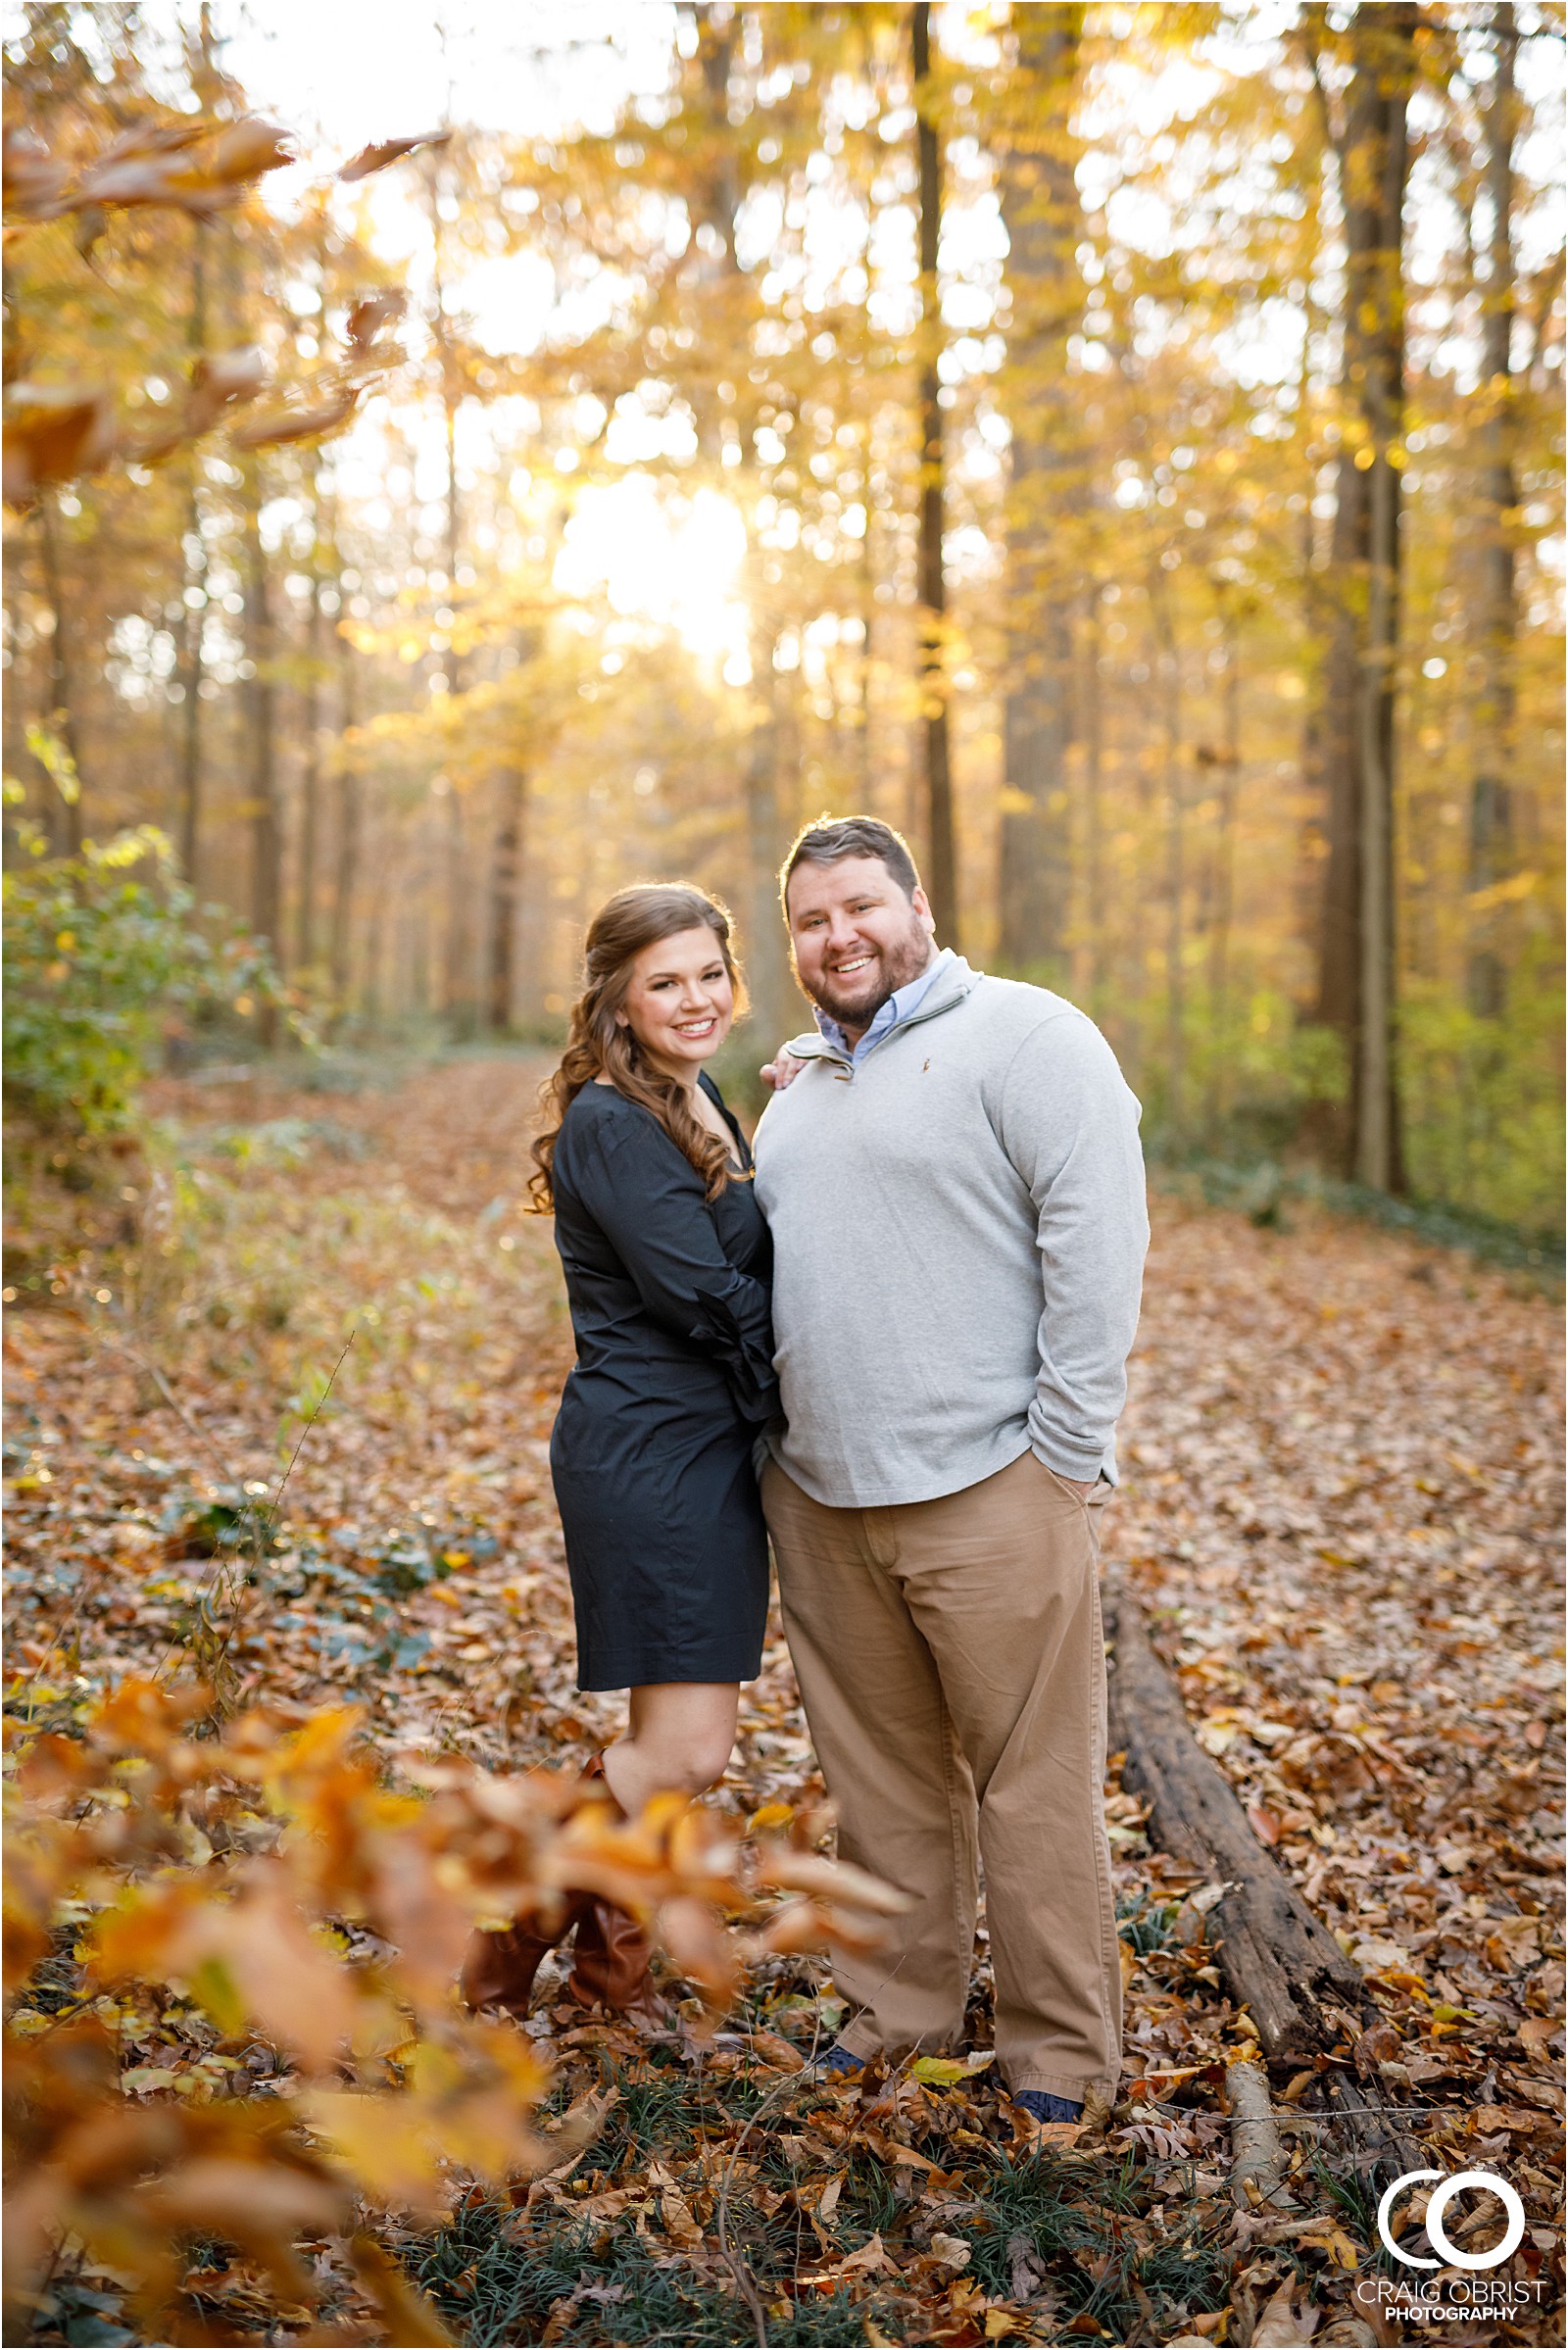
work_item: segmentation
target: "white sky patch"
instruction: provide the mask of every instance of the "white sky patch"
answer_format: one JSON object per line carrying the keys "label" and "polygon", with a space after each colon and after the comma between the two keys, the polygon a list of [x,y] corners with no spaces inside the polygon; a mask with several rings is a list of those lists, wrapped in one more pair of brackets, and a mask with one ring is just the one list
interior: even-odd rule
{"label": "white sky patch", "polygon": [[1248,318],[1214,335],[1213,347],[1216,359],[1227,375],[1250,390],[1266,384],[1278,390],[1298,380],[1305,318],[1301,308],[1276,296],[1264,299]]}
{"label": "white sky patch", "polygon": [[620,397],[605,438],[605,455],[609,463],[632,466],[663,461],[682,462],[696,453],[696,434],[688,412],[682,405],[671,403],[656,414],[635,393]]}
{"label": "white sky patch", "polygon": [[[627,92],[648,93],[666,87],[677,11],[664,0],[574,0],[567,10],[533,0],[460,0],[439,9],[401,0],[218,0],[213,13],[224,67],[238,77],[257,106],[347,154],[377,140],[435,127],[444,120],[473,122],[527,138],[553,135],[574,122],[607,134]],[[145,15],[162,29],[177,13],[168,0],[148,0]]]}
{"label": "white sky patch", "polygon": [[689,500],[664,500],[648,476],[633,473],[620,483],[585,486],[565,529],[564,547],[555,566],[554,583],[563,594],[586,598],[603,593],[614,612],[671,630],[699,657],[729,661],[747,650],[747,612],[732,591],[746,551],[746,526],[732,502],[708,488]]}

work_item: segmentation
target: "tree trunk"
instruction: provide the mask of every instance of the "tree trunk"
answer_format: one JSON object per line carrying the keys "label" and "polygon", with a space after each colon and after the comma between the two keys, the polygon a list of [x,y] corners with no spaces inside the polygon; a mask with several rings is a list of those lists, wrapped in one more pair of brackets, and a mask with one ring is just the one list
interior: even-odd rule
{"label": "tree trunk", "polygon": [[864,486],[865,525],[858,569],[858,585],[862,633],[859,671],[858,804],[867,812],[874,811],[875,746],[873,736],[873,709],[875,583],[875,561],[872,541],[871,434],[869,423],[866,430]]}
{"label": "tree trunk", "polygon": [[1322,743],[1329,846],[1321,937],[1318,1016],[1344,1037],[1350,1068],[1351,1100],[1346,1156],[1352,1172],[1375,1189],[1398,1190],[1402,1180],[1394,1046],[1395,1009],[1393,766],[1399,575],[1398,465],[1402,464],[1403,366],[1402,206],[1408,166],[1406,110],[1414,70],[1413,38],[1419,11],[1405,0],[1375,6],[1361,0],[1350,28],[1352,73],[1339,156],[1347,254],[1343,321],[1342,438],[1331,563],[1334,598]]}
{"label": "tree trunk", "polygon": [[[777,638],[776,590],[765,576],[765,560],[760,547],[749,543],[743,570],[743,593],[753,617],[749,649],[752,669],[750,730],[743,752],[745,895],[748,934],[744,942],[752,1014],[764,1055],[769,1055],[796,1021],[799,1006],[790,975],[787,937],[777,896],[777,871],[788,841],[781,803],[777,678],[772,664]],[[741,24],[737,12],[704,4],[695,11],[709,158],[699,191],[703,221],[718,238],[718,249],[694,268],[706,300],[732,316],[740,315],[748,299],[747,277],[737,255],[736,233],[742,191],[728,111],[730,75]],[[741,435],[741,476],[760,487],[752,451],[757,396],[747,382],[738,381],[731,416]],[[716,414],[707,419],[710,445],[716,460],[720,425]]]}
{"label": "tree trunk", "polygon": [[1352,1102],[1355,1174],[1369,1188],[1398,1193],[1403,1187],[1396,1061],[1396,1019],[1395,782],[1396,672],[1401,590],[1400,469],[1403,462],[1405,331],[1402,269],[1402,217],[1409,163],[1407,105],[1415,71],[1413,42],[1420,10],[1403,4],[1375,10],[1379,96],[1385,111],[1379,155],[1380,243],[1371,309],[1362,398],[1371,451],[1367,631],[1361,689],[1361,1004]]}
{"label": "tree trunk", "polygon": [[1084,228],[1066,119],[1078,71],[1083,8],[1065,5],[1017,11],[1020,98],[1027,102],[1029,131],[1011,133],[1002,159],[1001,201],[1008,241],[1007,278],[1014,317],[1009,346],[1011,466],[1007,505],[1008,615],[1007,685],[1004,717],[1004,779],[999,882],[1000,951],[1004,963],[1059,977],[1067,946],[1071,891],[1072,597],[1063,583],[1059,539],[1063,514],[1077,504],[1066,382],[1068,333],[1083,305],[1075,252]]}
{"label": "tree trunk", "polygon": [[491,869],[490,966],[488,976],[488,1010],[490,1030],[499,1037],[510,1034],[514,1026],[518,903],[527,799],[527,775],[519,760],[507,764],[495,778],[499,804]]}
{"label": "tree trunk", "polygon": [[760,1041],[769,1055],[786,1033],[798,1025],[799,1003],[790,978],[785,929],[777,894],[777,874],[787,843],[782,839],[777,773],[779,737],[777,677],[772,666],[771,630],[765,625],[755,633],[753,648],[754,685],[760,707],[745,748],[743,779],[746,863],[749,880],[747,961],[749,995]]}
{"label": "tree trunk", "polygon": [[[440,151],[425,150],[424,175],[429,207],[433,259],[431,327],[439,372],[446,463],[445,553],[448,599],[457,597],[463,522],[456,452],[456,426],[464,391],[445,303],[444,241],[439,190]],[[442,967],[442,1009],[450,1025],[464,1033],[472,1024],[475,961],[469,919],[469,893],[462,797],[453,781],[446,800],[445,916]],[[463,689],[463,661],[449,641],[443,661],[448,706]]]}
{"label": "tree trunk", "polygon": [[358,721],[354,648],[340,620],[337,633],[340,743],[337,781],[337,828],[329,964],[334,1002],[340,1015],[346,1006],[351,981],[353,933],[362,825],[362,792],[353,750],[346,739]]}
{"label": "tree trunk", "polygon": [[1379,208],[1361,187],[1369,152],[1375,153],[1380,116],[1375,79],[1361,67],[1351,86],[1340,171],[1346,190],[1347,258],[1341,369],[1341,437],[1330,559],[1332,612],[1319,742],[1327,849],[1319,945],[1318,1019],[1336,1030],[1352,1057],[1359,1026],[1360,779],[1356,718],[1370,517],[1367,470],[1356,462],[1362,451],[1354,422],[1366,365],[1357,320],[1370,266],[1378,252]]}
{"label": "tree trunk", "polygon": [[1173,1142],[1182,1139],[1186,1116],[1185,917],[1186,815],[1181,738],[1181,681],[1179,650],[1164,572],[1154,572],[1150,598],[1159,654],[1161,692],[1161,759],[1165,824],[1166,957],[1166,1127]]}
{"label": "tree trunk", "polygon": [[468,862],[463,796],[450,781],[443,801],[445,839],[443,859],[445,913],[442,970],[442,1010],[455,1035],[467,1035],[471,1024],[472,1003],[471,977],[475,962],[475,947],[470,918],[472,901],[468,885]]}
{"label": "tree trunk", "polygon": [[84,830],[85,776],[82,769],[75,699],[75,674],[71,621],[61,572],[54,495],[47,492],[39,501],[38,512],[43,583],[53,624],[49,640],[48,709],[46,723],[66,753],[74,775],[74,789],[56,782],[54,799],[50,801],[51,833],[65,854],[74,857],[80,853]]}
{"label": "tree trunk", "polygon": [[[866,409],[861,438],[862,491],[864,525],[856,579],[862,632],[860,648],[859,680],[858,807],[866,812],[875,812],[875,748],[873,738],[874,620],[875,616],[876,552],[874,541],[875,403],[867,386],[860,386]],[[862,331],[867,355],[872,348],[874,333],[871,309],[874,289],[873,243],[875,210],[866,192],[866,233],[861,255],[866,281]]]}
{"label": "tree trunk", "polygon": [[[1476,894],[1491,891],[1508,875],[1513,859],[1513,809],[1508,780],[1516,748],[1514,658],[1518,612],[1511,510],[1515,507],[1511,348],[1515,301],[1513,239],[1513,146],[1517,128],[1516,67],[1517,20],[1511,0],[1493,9],[1495,74],[1487,119],[1486,186],[1491,214],[1490,271],[1483,311],[1483,369],[1488,407],[1481,487],[1484,514],[1480,554],[1481,649],[1485,683],[1478,720],[1484,753],[1472,785],[1470,819],[1470,888]],[[1506,1004],[1505,936],[1500,907],[1484,905],[1472,919],[1467,989],[1473,1010],[1483,1017],[1500,1018]]]}
{"label": "tree trunk", "polygon": [[1099,1017],[1104,980],[1103,829],[1102,793],[1103,742],[1103,700],[1100,667],[1102,642],[1101,592],[1098,582],[1090,591],[1080,665],[1081,686],[1079,723],[1084,759],[1083,784],[1085,822],[1084,858],[1084,913],[1085,1002],[1092,1017]]}
{"label": "tree trunk", "polygon": [[[184,598],[176,669],[184,697],[180,707],[178,792],[178,834],[181,871],[193,891],[200,886],[202,794],[201,687],[204,677],[206,558],[202,542],[201,455],[193,450],[188,457],[183,542]],[[193,372],[205,352],[207,339],[206,224],[200,220],[191,220],[190,298],[187,348]]]}
{"label": "tree trunk", "polygon": [[1229,1080],[1232,1060],[1230,1031],[1230,952],[1234,903],[1236,836],[1241,760],[1239,650],[1232,615],[1226,612],[1224,643],[1226,664],[1223,689],[1224,730],[1217,758],[1219,815],[1214,857],[1214,884],[1209,942],[1209,1021],[1211,1059],[1208,1111],[1211,1130],[1215,1130],[1231,1106]]}
{"label": "tree trunk", "polygon": [[361,1004],[364,1023],[372,1034],[380,1025],[385,1005],[383,987],[383,948],[388,907],[395,902],[400,875],[396,842],[385,825],[377,827],[378,836],[370,864],[368,919],[365,939]]}
{"label": "tree trunk", "polygon": [[[246,648],[251,670],[245,693],[246,721],[250,737],[249,810],[251,822],[251,929],[268,944],[281,968],[283,944],[280,933],[282,829],[278,800],[275,718],[275,632],[270,573],[259,523],[263,497],[260,465],[253,461],[247,465],[243,499]],[[264,1038],[270,1041],[273,1022],[266,1011],[260,1024]]]}
{"label": "tree trunk", "polygon": [[319,563],[319,497],[317,501],[318,527],[317,550],[313,554],[306,622],[304,677],[301,697],[302,750],[300,828],[296,916],[296,963],[308,971],[316,962],[320,774],[320,700],[321,578]]}
{"label": "tree trunk", "polygon": [[921,444],[918,563],[926,794],[927,857],[924,879],[941,944],[957,949],[960,941],[958,885],[949,728],[943,545],[944,514],[944,435],[939,360],[942,335],[938,276],[942,201],[942,166],[938,133],[931,116],[929,4],[921,0],[912,9],[911,55],[916,106],[921,329],[918,397]]}
{"label": "tree trunk", "polygon": [[1363,1184],[1380,1191],[1399,1190],[1394,1042],[1396,988],[1395,956],[1394,787],[1396,664],[1398,627],[1398,474],[1381,456],[1372,468],[1370,557],[1366,653],[1360,694],[1361,838],[1360,843],[1360,1017],[1352,1092],[1355,1177]]}

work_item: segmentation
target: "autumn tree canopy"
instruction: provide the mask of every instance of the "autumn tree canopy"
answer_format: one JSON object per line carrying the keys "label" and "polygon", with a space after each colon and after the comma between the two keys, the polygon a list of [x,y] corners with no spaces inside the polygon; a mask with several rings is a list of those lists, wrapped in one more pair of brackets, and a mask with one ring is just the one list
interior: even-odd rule
{"label": "autumn tree canopy", "polygon": [[759,1016],[746,1062],[801,1017],[773,906],[778,853],[805,816],[864,806],[909,831],[952,933],[974,959],[1064,988],[1106,1027],[1163,1150],[1245,1160],[1300,1148],[1329,1169],[1534,1228],[1556,1220],[1561,825],[1561,10],[1554,6],[1046,7],[681,6],[637,29],[611,11],[543,38],[531,120],[508,120],[450,26],[450,88],[360,149],[280,45],[267,86],[239,86],[235,15],[222,2],[157,23],[135,7],[28,6],[7,44],[7,854],[24,860],[154,823],[201,898],[239,914],[329,1033],[554,1034],[591,906],[626,878],[690,873],[735,905]]}

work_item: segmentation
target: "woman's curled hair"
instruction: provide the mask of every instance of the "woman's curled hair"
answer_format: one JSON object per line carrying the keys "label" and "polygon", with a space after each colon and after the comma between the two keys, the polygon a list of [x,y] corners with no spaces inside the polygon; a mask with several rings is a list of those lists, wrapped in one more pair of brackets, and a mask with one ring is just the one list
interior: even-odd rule
{"label": "woman's curled hair", "polygon": [[728,1148],[692,1111],[685,1086],[652,1067],[629,1026],[616,1019],[628,991],[634,959],[648,945],[702,926],[712,932],[736,992],[737,1010],[744,1008],[742,977],[730,946],[731,919],[722,905],[692,884],[635,884],[614,894],[596,913],[586,935],[583,990],[572,1006],[566,1046],[558,1068],[540,1092],[545,1122],[531,1149],[536,1170],[529,1180],[532,1212],[549,1212],[554,1206],[553,1167],[556,1145],[567,1108],[583,1087],[603,1075],[625,1097],[649,1109],[703,1178],[710,1201],[723,1190],[733,1171]]}

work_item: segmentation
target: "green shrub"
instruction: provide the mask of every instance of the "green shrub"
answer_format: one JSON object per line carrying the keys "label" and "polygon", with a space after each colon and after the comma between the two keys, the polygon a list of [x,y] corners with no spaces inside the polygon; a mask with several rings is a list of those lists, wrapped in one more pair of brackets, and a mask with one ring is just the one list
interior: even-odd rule
{"label": "green shrub", "polygon": [[193,894],[174,876],[171,844],[157,828],[143,825],[101,846],[87,842],[78,857],[38,862],[7,875],[4,882],[4,1045],[6,1091],[40,1118],[94,1133],[114,1132],[128,1123],[138,1087],[157,1059],[169,1017],[217,1004],[247,1009],[245,999],[272,998],[276,991],[265,949],[240,934],[213,940],[197,924]]}
{"label": "green shrub", "polygon": [[1535,1236],[1561,1234],[1564,1173],[1560,1036],[1560,975],[1544,946],[1537,960],[1527,960],[1514,975],[1506,1017],[1485,1018],[1437,985],[1411,984],[1401,1010],[1400,1059],[1406,1121],[1406,1153],[1411,1190],[1418,1198],[1446,1202]]}

